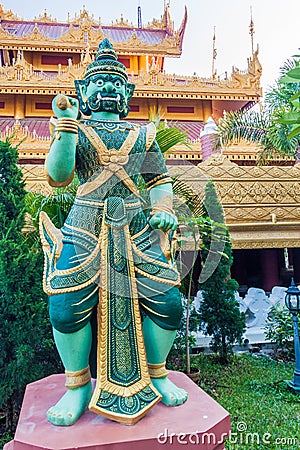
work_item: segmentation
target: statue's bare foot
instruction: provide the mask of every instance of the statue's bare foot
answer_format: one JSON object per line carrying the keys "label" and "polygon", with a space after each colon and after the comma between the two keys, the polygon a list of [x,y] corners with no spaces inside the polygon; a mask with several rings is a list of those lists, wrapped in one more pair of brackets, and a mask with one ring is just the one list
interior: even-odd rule
{"label": "statue's bare foot", "polygon": [[164,378],[151,378],[152,383],[162,396],[161,402],[168,406],[177,406],[183,404],[187,400],[188,394],[184,389],[178,387],[171,381],[166,377]]}
{"label": "statue's bare foot", "polygon": [[92,394],[92,385],[90,381],[89,383],[81,387],[74,389],[67,390],[63,397],[59,400],[57,404],[51,407],[47,412],[47,419],[55,425],[62,426],[66,426],[73,425],[80,417],[87,408],[91,398]]}

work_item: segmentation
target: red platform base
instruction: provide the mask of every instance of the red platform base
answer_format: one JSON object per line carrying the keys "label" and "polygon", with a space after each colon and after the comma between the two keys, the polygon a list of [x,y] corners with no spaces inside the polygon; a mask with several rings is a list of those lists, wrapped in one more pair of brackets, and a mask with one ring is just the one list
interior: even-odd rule
{"label": "red platform base", "polygon": [[170,379],[179,386],[187,390],[189,394],[187,402],[181,406],[173,407],[168,407],[160,403],[153,408],[143,419],[133,426],[127,426],[108,420],[87,410],[75,425],[68,427],[61,427],[55,426],[48,422],[45,416],[47,409],[61,397],[65,390],[64,384],[65,378],[64,374],[54,375],[28,385],[26,391],[14,440],[4,446],[4,450],[114,450],[159,450],[167,449],[178,450],[184,448],[197,448],[203,450],[224,450],[224,438],[230,432],[230,420],[228,412],[224,409],[184,374],[177,372],[170,372]]}

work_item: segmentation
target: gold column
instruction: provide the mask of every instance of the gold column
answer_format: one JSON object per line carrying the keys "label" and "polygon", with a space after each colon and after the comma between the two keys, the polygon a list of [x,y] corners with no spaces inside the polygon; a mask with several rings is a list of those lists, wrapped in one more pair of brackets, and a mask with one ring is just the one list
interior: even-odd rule
{"label": "gold column", "polygon": [[212,101],[210,100],[203,100],[203,118],[204,122],[207,122],[208,118],[212,115]]}
{"label": "gold column", "polygon": [[134,73],[134,74],[138,74],[139,72],[138,56],[135,55],[131,57],[132,67],[131,67]]}
{"label": "gold column", "polygon": [[139,55],[138,60],[139,65],[138,63],[139,74],[141,70],[147,71],[147,61],[148,55],[147,57],[145,56],[140,56]]}
{"label": "gold column", "polygon": [[15,99],[14,118],[17,119],[23,119],[25,116],[25,95],[23,94],[17,94],[15,95]]}

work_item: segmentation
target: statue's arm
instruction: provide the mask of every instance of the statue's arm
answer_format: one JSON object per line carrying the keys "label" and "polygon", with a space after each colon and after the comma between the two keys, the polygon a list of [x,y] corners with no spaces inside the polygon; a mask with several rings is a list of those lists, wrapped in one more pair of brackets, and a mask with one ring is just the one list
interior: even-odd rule
{"label": "statue's arm", "polygon": [[174,230],[178,227],[178,222],[173,209],[173,197],[172,180],[168,172],[162,153],[156,140],[154,139],[151,144],[150,148],[146,150],[146,153],[141,170],[142,175],[146,183],[150,196],[150,200],[152,208],[151,216],[149,222],[152,228],[159,229],[159,228],[165,231]]}
{"label": "statue's arm", "polygon": [[[59,95],[54,98],[52,104],[53,112],[58,119],[54,131],[52,138],[52,144],[45,163],[45,169],[48,177],[48,181],[51,186],[64,186],[70,183],[73,179],[75,166],[76,144],[78,128],[76,123],[76,119],[78,115],[78,101],[72,98]],[[63,109],[60,106],[64,102]]]}
{"label": "statue's arm", "polygon": [[150,200],[152,208],[151,217],[149,222],[152,228],[159,229],[159,228],[165,231],[171,230],[175,230],[178,226],[178,222],[173,209],[173,191],[171,183],[166,183],[155,186],[150,189]]}

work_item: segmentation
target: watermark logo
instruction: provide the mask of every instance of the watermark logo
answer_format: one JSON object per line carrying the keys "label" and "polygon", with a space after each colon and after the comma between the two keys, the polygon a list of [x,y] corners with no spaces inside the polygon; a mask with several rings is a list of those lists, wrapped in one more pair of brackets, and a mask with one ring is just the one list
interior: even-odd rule
{"label": "watermark logo", "polygon": [[[236,432],[224,433],[216,435],[214,432],[205,432],[203,433],[198,430],[191,433],[175,433],[165,428],[163,432],[159,433],[157,437],[157,442],[162,445],[173,445],[177,444],[184,445],[219,445],[225,442],[246,446],[257,444],[258,445],[276,445],[281,449],[285,447],[290,449],[299,445],[299,441],[297,437],[275,436],[271,433],[267,431],[262,434],[248,431],[248,427],[246,423],[241,421],[237,423]],[[242,447],[246,449],[250,447]]]}

